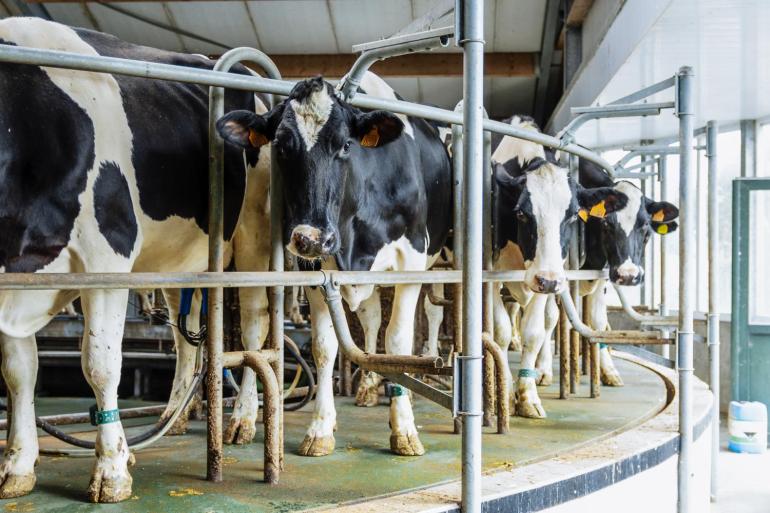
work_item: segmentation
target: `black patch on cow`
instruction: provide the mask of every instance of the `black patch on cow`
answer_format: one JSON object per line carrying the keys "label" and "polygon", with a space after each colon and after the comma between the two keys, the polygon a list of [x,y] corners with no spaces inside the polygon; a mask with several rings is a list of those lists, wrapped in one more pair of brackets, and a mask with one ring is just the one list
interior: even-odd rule
{"label": "black patch on cow", "polygon": [[[0,235],[0,264],[8,272],[34,272],[52,262],[68,244],[75,220],[80,210],[78,197],[86,189],[87,173],[94,163],[94,126],[87,113],[64,92],[56,86],[42,69],[36,66],[2,63],[0,67],[0,96],[2,100],[0,111]],[[13,44],[1,39],[0,43]]]}
{"label": "black patch on cow", "polygon": [[137,224],[130,195],[128,184],[118,165],[113,162],[103,162],[100,166],[99,173],[94,185],[94,199],[95,215],[100,231],[115,252],[127,258],[129,257],[136,241],[137,233]]}
{"label": "black patch on cow", "polygon": [[[113,75],[119,86],[133,140],[132,158],[139,194],[139,201],[142,211],[153,220],[161,221],[173,216],[194,220],[203,232],[208,233],[208,88],[192,84]],[[101,55],[185,66],[203,69],[212,69],[215,62],[201,57],[165,51],[124,42],[112,36],[84,29],[76,29],[77,34]],[[225,149],[224,192],[224,234],[226,239],[232,238],[239,216],[245,192],[244,151],[227,145]],[[254,95],[246,91],[225,90],[225,112],[240,109],[254,111]],[[256,150],[246,151],[246,161],[255,166],[259,154]],[[239,65],[232,69],[233,73],[250,74],[246,68]]]}

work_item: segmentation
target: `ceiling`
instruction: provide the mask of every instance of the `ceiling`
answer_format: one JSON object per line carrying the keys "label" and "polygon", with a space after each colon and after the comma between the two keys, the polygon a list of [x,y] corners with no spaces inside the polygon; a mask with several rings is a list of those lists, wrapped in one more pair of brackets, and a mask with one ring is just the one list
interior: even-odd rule
{"label": "ceiling", "polygon": [[[676,73],[680,66],[692,66],[695,74],[695,107],[696,127],[702,126],[711,119],[725,123],[743,119],[761,119],[770,116],[770,41],[770,2],[766,0],[671,0],[618,68],[610,73],[599,92],[590,103],[603,104],[669,77]],[[670,109],[658,117],[605,120],[588,124],[577,134],[581,143],[594,147],[604,147],[674,136],[678,133],[677,119]],[[670,89],[653,97],[649,101],[665,101],[674,99]],[[562,123],[554,123],[553,129],[558,129],[568,117],[564,111],[553,116]],[[599,52],[599,58],[606,58]]]}
{"label": "ceiling", "polygon": [[[188,31],[220,43],[226,47],[251,46],[272,54],[350,54],[352,45],[390,36],[427,12],[436,0],[263,0],[259,1],[110,2],[114,6],[167,25]],[[70,25],[95,29],[113,34],[124,40],[164,49],[193,53],[223,54],[222,47],[192,39],[132,18],[95,2],[52,2],[43,4],[54,20]],[[546,5],[545,0],[487,0],[485,18],[486,52],[540,52]],[[537,79],[534,74],[527,76],[485,78],[485,104],[491,116],[498,117],[531,112]],[[402,96],[409,100],[452,108],[462,96],[462,77],[437,77],[403,78],[386,78]],[[433,27],[447,26],[453,23],[451,16],[434,22]],[[454,48],[441,51],[460,51]],[[1,0],[7,3],[15,0]]]}

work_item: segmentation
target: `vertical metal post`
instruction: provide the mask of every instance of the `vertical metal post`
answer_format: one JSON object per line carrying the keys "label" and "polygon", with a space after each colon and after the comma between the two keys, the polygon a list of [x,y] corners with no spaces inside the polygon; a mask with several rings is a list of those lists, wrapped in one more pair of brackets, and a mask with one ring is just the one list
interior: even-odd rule
{"label": "vertical metal post", "polygon": [[571,380],[570,375],[571,355],[569,322],[563,306],[560,304],[559,328],[559,351],[560,373],[560,399],[569,399],[570,387]]}
{"label": "vertical metal post", "polygon": [[464,53],[463,99],[464,141],[464,168],[465,194],[463,200],[464,227],[463,260],[463,279],[464,291],[462,304],[463,322],[463,355],[461,396],[464,412],[462,436],[462,512],[467,513],[481,513],[481,449],[482,393],[481,370],[482,344],[481,340],[482,320],[482,262],[483,138],[483,66],[484,54],[483,25],[484,0],[464,0],[457,3],[456,16],[461,16],[462,31],[458,41]]}
{"label": "vertical metal post", "polygon": [[[642,268],[645,274],[645,279],[641,285],[640,304],[651,307],[654,303],[654,282],[651,270],[654,269],[654,252],[645,245],[642,256]],[[652,198],[654,197],[653,190],[653,183],[650,177],[646,176],[641,179],[641,188],[645,196]],[[646,172],[652,171],[653,163],[653,157],[649,155],[643,155],[641,160],[649,165],[642,168],[641,171]]]}
{"label": "vertical metal post", "polygon": [[[570,334],[570,394],[577,394],[580,381],[581,371],[579,367],[580,343],[580,336],[578,332],[573,329]],[[579,269],[580,263],[578,231],[579,233],[578,225],[574,225],[569,250],[569,269]],[[573,301],[579,313],[582,309],[579,294],[579,281],[573,280],[570,284],[571,293]],[[571,176],[578,181],[578,170],[579,164],[577,155],[569,154],[569,171]]]}
{"label": "vertical metal post", "polygon": [[693,438],[692,404],[693,348],[693,319],[695,288],[695,263],[696,251],[695,228],[696,217],[695,206],[695,187],[696,180],[692,158],[694,114],[693,81],[693,72],[691,67],[681,67],[677,75],[676,100],[679,124],[680,172],[680,221],[681,225],[679,240],[680,247],[679,322],[678,344],[679,400],[679,434],[678,487],[678,513],[689,513],[691,501],[690,493],[692,476],[691,462]]}
{"label": "vertical metal post", "polygon": [[[668,281],[670,278],[670,272],[668,268],[668,260],[667,256],[671,254],[669,238],[664,236],[660,242],[660,297],[659,314],[662,316],[670,316],[670,307],[668,293]],[[658,164],[658,178],[660,181],[661,201],[668,201],[669,196],[668,191],[667,155],[661,155]],[[661,356],[668,359],[671,358],[670,351],[670,345],[661,345]],[[664,332],[668,333],[667,328]]]}
{"label": "vertical metal post", "polygon": [[[464,154],[463,147],[464,133],[462,125],[452,125],[452,157],[453,189],[453,267],[458,270],[462,269],[463,255],[463,195],[464,178],[463,174]],[[462,283],[453,285],[453,328],[454,349],[456,354],[461,354],[463,350],[462,307]],[[454,434],[461,434],[462,418],[458,416],[454,420]],[[462,112],[463,104],[461,99],[454,110]],[[456,16],[459,17],[459,11],[456,11]],[[456,389],[454,393],[460,393]]]}
{"label": "vertical metal post", "polygon": [[[223,341],[223,288],[217,287],[208,290],[207,376],[206,381],[208,405],[207,410],[207,480],[217,482],[222,481],[222,418],[223,414],[222,395],[222,385],[223,367],[222,363]],[[224,111],[224,88],[211,87],[209,93],[210,114],[209,119],[209,239],[208,272],[222,272],[224,261],[223,227],[224,155],[224,143],[218,138],[215,122]]]}
{"label": "vertical metal post", "polygon": [[711,482],[710,486],[712,503],[717,500],[718,488],[717,484],[718,470],[720,406],[720,325],[718,300],[719,296],[719,251],[718,212],[717,203],[718,199],[717,178],[717,143],[718,127],[716,122],[709,121],[706,128],[706,155],[708,159],[708,242],[709,283],[708,346],[709,350],[710,382],[714,402],[712,410]]}
{"label": "vertical metal post", "polygon": [[[278,414],[279,418],[280,452],[280,459],[281,471],[283,467],[284,454],[283,425],[284,347],[284,286],[270,287],[270,344],[271,348],[278,351],[278,357],[271,365],[276,376],[279,389],[279,405]],[[278,170],[275,148],[271,144],[270,203],[270,224],[271,250],[270,271],[284,271],[283,216],[283,187],[281,174]]]}
{"label": "vertical metal post", "polygon": [[740,125],[741,155],[741,177],[753,177],[757,176],[757,120],[741,120]]}

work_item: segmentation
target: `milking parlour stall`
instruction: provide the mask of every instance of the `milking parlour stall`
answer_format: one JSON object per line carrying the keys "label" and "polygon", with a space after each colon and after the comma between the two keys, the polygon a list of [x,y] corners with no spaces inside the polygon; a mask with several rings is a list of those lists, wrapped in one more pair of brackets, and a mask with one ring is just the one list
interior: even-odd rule
{"label": "milking parlour stall", "polygon": [[766,483],[770,352],[769,234],[770,102],[770,36],[760,28],[770,16],[770,4],[746,0],[370,0],[148,1],[0,0],[0,351],[2,362],[0,509],[4,511],[367,512],[770,512]]}

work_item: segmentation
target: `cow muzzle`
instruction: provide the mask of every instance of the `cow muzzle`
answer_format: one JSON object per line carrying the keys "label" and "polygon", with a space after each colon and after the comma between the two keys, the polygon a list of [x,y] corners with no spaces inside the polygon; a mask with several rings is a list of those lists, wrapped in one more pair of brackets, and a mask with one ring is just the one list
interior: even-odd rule
{"label": "cow muzzle", "polygon": [[644,271],[642,268],[631,262],[626,262],[620,266],[610,269],[610,280],[617,285],[628,286],[634,286],[639,284],[643,281],[644,275]]}
{"label": "cow muzzle", "polygon": [[526,279],[525,284],[532,292],[545,294],[556,293],[560,293],[566,285],[567,280],[563,272],[546,272],[533,273],[531,278]]}
{"label": "cow muzzle", "polygon": [[332,254],[338,250],[338,238],[333,230],[321,230],[315,227],[308,225],[298,225],[292,231],[289,244],[287,247],[290,252],[296,256],[307,259],[315,259]]}

